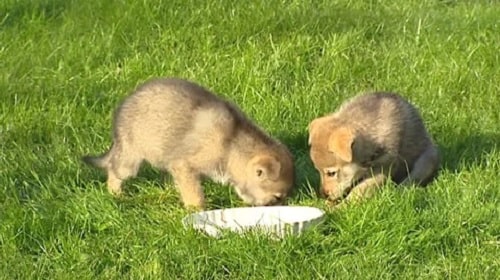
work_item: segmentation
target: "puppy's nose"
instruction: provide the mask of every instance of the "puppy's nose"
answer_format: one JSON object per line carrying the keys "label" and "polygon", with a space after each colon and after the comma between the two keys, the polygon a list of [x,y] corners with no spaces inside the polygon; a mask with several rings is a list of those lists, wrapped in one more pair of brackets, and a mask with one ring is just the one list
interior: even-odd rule
{"label": "puppy's nose", "polygon": [[274,194],[271,199],[270,199],[266,205],[266,206],[281,205],[283,204],[284,200],[284,195],[277,193],[279,194]]}
{"label": "puppy's nose", "polygon": [[326,198],[330,195],[331,192],[324,188],[320,188],[320,193],[321,197]]}
{"label": "puppy's nose", "polygon": [[283,198],[283,194],[279,193],[277,193],[273,195],[276,200],[278,201],[282,199]]}
{"label": "puppy's nose", "polygon": [[276,195],[275,196],[275,205],[286,205],[287,197],[287,195],[282,194],[278,194]]}

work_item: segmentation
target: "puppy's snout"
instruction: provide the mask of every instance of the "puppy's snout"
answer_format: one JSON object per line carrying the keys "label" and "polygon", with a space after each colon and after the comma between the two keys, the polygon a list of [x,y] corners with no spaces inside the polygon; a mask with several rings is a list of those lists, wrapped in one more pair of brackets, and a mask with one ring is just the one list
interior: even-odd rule
{"label": "puppy's snout", "polygon": [[331,195],[331,191],[328,190],[324,188],[320,188],[320,191],[319,192],[321,197],[326,198],[330,196]]}
{"label": "puppy's snout", "polygon": [[284,194],[277,194],[279,195],[275,195],[276,200],[275,204],[278,205],[286,205],[287,203],[287,198],[288,196]]}
{"label": "puppy's snout", "polygon": [[275,201],[279,201],[283,199],[284,195],[280,193],[276,194],[273,195],[273,196],[275,200]]}
{"label": "puppy's snout", "polygon": [[285,199],[286,201],[286,196],[282,194],[274,194],[270,200],[266,204],[266,206],[280,205],[284,205]]}

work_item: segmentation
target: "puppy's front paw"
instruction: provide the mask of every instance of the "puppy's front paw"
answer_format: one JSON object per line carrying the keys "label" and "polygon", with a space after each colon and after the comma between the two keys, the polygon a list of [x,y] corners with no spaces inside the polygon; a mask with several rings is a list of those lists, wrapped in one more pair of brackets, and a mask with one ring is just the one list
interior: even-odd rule
{"label": "puppy's front paw", "polygon": [[204,205],[184,205],[184,208],[189,212],[195,212],[204,211],[205,209]]}
{"label": "puppy's front paw", "polygon": [[344,209],[347,205],[348,204],[344,201],[340,199],[333,200],[327,199],[325,202],[326,206],[332,210],[339,210]]}
{"label": "puppy's front paw", "polygon": [[115,197],[117,197],[121,196],[123,192],[122,191],[121,187],[108,187],[108,192]]}

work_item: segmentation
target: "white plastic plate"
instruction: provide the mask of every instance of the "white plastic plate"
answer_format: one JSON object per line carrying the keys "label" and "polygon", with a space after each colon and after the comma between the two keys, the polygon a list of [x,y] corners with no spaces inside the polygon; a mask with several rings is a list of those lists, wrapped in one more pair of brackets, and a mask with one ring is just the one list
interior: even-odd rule
{"label": "white plastic plate", "polygon": [[204,211],[188,215],[181,221],[186,228],[191,227],[206,232],[209,236],[219,237],[222,230],[229,230],[235,232],[242,233],[255,230],[273,235],[280,238],[289,235],[296,235],[301,233],[310,226],[318,224],[323,220],[324,212],[317,208],[305,206],[263,206],[259,207],[249,207],[233,208]]}

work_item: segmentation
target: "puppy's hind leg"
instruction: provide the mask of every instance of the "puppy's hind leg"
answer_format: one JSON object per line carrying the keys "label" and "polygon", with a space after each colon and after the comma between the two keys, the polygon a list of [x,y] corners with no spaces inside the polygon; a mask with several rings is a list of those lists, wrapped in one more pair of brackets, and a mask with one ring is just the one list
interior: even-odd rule
{"label": "puppy's hind leg", "polygon": [[108,190],[111,194],[116,195],[120,195],[122,192],[122,183],[127,179],[136,176],[143,159],[139,157],[133,152],[125,152],[122,150],[115,149],[112,154],[110,158],[110,165],[107,171],[107,182]]}
{"label": "puppy's hind leg", "polygon": [[424,186],[430,182],[436,175],[438,170],[439,164],[439,153],[437,149],[434,145],[430,145],[420,156],[416,161],[409,175],[401,184],[404,185],[416,184],[419,185]]}
{"label": "puppy's hind leg", "polygon": [[108,192],[116,196],[120,195],[122,193],[122,189],[121,187],[123,180],[118,177],[112,170],[108,170],[107,177],[107,184]]}

